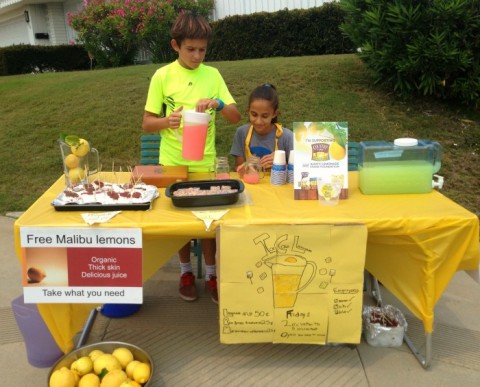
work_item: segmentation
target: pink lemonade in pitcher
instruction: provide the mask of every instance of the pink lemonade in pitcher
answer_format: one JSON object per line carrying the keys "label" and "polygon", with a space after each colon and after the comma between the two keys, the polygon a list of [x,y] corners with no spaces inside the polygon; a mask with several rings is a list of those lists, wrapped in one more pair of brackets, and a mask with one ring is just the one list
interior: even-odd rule
{"label": "pink lemonade in pitcher", "polygon": [[191,160],[202,160],[204,155],[204,151],[207,133],[208,124],[188,124],[186,123],[183,129],[183,140],[182,155],[184,159]]}

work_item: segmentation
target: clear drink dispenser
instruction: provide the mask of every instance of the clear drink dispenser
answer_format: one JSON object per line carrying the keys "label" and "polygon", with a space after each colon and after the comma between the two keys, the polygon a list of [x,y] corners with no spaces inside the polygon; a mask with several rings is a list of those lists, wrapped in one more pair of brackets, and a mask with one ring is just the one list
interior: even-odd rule
{"label": "clear drink dispenser", "polygon": [[359,187],[363,194],[397,194],[426,193],[431,192],[434,187],[442,188],[443,180],[440,176],[438,181],[433,181],[433,175],[437,173],[441,166],[442,148],[439,143],[428,140],[419,140],[411,138],[398,138],[394,142],[380,141],[366,141],[360,143],[359,172]]}

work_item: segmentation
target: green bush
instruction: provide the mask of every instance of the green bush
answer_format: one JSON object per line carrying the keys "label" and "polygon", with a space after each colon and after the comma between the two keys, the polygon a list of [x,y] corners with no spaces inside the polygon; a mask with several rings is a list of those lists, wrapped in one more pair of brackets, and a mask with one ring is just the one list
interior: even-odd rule
{"label": "green bush", "polygon": [[392,1],[374,0],[341,0],[340,4],[346,13],[345,21],[340,28],[358,46],[362,59],[373,72],[377,82],[388,85],[400,96],[423,95],[455,100],[470,105],[478,105],[480,101],[480,0],[396,0]]}
{"label": "green bush", "polygon": [[343,35],[339,28],[344,19],[345,12],[335,3],[328,3],[320,7],[311,8],[306,10],[284,10],[272,13],[255,13],[250,15],[232,16],[212,23],[214,34],[207,54],[208,60],[234,60],[284,56],[282,57],[309,55],[336,54],[353,52],[355,47],[351,41]]}
{"label": "green bush", "polygon": [[40,46],[24,45],[13,45],[4,48],[0,48],[0,75],[9,75],[55,71],[68,71],[89,69],[90,64],[89,57],[83,46],[77,45]]}

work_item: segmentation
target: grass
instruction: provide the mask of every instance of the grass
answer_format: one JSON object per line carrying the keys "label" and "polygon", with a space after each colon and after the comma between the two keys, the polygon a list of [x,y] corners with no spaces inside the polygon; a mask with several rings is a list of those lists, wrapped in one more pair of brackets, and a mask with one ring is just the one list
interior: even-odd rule
{"label": "grass", "polygon": [[[291,128],[294,121],[349,121],[349,138],[353,141],[372,140],[392,140],[398,137],[411,137],[431,139],[443,144],[443,156],[441,174],[445,177],[444,194],[478,215],[480,210],[480,112],[434,101],[417,100],[402,101],[374,86],[363,63],[355,55],[339,55],[285,58],[276,58],[210,63],[221,71],[242,112],[242,121],[246,122],[247,98],[252,89],[259,84],[266,82],[276,85],[280,95],[280,121]],[[142,116],[150,77],[159,65],[143,65],[104,70],[0,77],[0,163],[3,172],[0,176],[0,214],[27,209],[62,173],[62,164],[57,140],[61,132],[85,137],[99,151],[104,170],[108,170],[111,164],[127,166],[138,164]],[[217,151],[220,156],[228,154],[236,126],[217,118]]]}

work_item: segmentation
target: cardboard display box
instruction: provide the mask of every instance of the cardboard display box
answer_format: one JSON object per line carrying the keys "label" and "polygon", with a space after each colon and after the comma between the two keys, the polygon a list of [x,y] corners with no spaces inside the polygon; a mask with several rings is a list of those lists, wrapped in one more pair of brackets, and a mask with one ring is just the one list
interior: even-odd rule
{"label": "cardboard display box", "polygon": [[188,167],[184,166],[173,166],[151,165],[141,165],[135,167],[132,172],[132,181],[141,181],[147,184],[163,188],[173,183],[181,181],[188,181]]}

